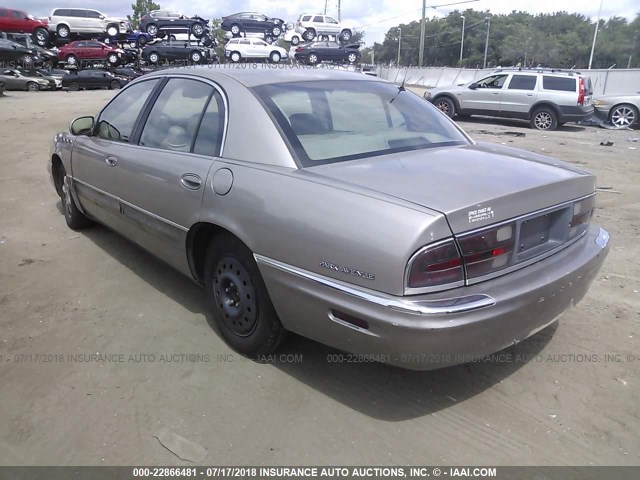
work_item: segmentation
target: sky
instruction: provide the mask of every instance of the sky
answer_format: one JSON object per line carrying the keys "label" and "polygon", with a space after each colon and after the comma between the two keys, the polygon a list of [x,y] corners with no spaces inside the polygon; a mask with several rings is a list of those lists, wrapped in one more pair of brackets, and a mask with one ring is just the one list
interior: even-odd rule
{"label": "sky", "polygon": [[[173,9],[188,15],[199,15],[205,18],[215,18],[242,11],[257,11],[269,16],[281,18],[293,23],[302,13],[324,12],[325,0],[192,0],[188,2],[176,0],[156,0],[164,9]],[[407,23],[420,18],[422,2],[418,0],[341,0],[342,22],[365,32],[365,41],[367,45],[382,41],[388,29],[401,23]],[[493,14],[509,14],[517,5],[517,9],[534,14],[561,11],[583,14],[595,21],[600,4],[597,0],[519,0],[515,2],[507,0],[480,0],[446,6],[457,0],[427,0],[427,17],[441,17],[456,9],[460,11],[471,7],[475,10],[489,11]],[[37,0],[3,0],[4,6],[22,9],[38,17],[47,17],[54,7],[76,7],[93,8],[111,16],[125,16],[131,13],[131,4],[134,0]],[[631,21],[640,11],[640,3],[636,0],[607,0],[602,2],[601,19],[619,15]],[[327,13],[337,17],[338,7],[338,0],[327,0]]]}

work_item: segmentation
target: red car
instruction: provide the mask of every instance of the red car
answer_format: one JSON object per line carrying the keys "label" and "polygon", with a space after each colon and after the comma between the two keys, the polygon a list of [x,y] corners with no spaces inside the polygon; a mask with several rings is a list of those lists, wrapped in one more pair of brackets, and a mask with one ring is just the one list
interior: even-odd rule
{"label": "red car", "polygon": [[35,41],[39,46],[43,47],[47,45],[49,41],[49,33],[47,27],[47,21],[39,20],[24,11],[0,7],[0,31],[8,33],[24,33],[33,34]]}
{"label": "red car", "polygon": [[75,66],[84,61],[105,61],[111,65],[115,65],[121,62],[123,58],[123,51],[116,47],[94,40],[82,40],[71,42],[61,47],[58,52],[58,60],[66,62],[69,66]]}

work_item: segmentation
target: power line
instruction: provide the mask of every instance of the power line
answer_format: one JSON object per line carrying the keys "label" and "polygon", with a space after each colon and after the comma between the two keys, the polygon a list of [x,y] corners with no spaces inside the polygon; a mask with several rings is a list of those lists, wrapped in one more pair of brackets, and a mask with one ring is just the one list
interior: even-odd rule
{"label": "power line", "polygon": [[[405,12],[405,13],[397,15],[375,22],[368,24],[362,25],[355,28],[364,28],[382,23],[398,18],[402,17],[411,13],[418,12],[422,10],[421,8],[414,10]],[[466,0],[460,1],[450,3],[435,5],[427,6],[426,8],[436,9],[441,7],[458,5],[462,4],[475,3],[481,0]]]}

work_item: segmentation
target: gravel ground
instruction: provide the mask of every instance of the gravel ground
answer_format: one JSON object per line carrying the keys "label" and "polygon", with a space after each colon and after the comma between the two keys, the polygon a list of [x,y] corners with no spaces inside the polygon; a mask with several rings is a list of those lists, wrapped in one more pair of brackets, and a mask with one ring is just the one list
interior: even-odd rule
{"label": "gravel ground", "polygon": [[[50,140],[76,116],[95,113],[113,95],[112,91],[12,93],[0,99],[0,414],[0,463],[19,465],[81,465],[188,464],[163,447],[156,437],[177,434],[205,448],[204,464],[346,464],[631,465],[640,463],[640,341],[640,149],[639,132],[565,126],[558,132],[531,131],[525,123],[474,118],[459,123],[476,140],[501,143],[551,155],[582,166],[598,174],[598,208],[594,221],[610,230],[613,250],[586,298],[553,326],[504,352],[505,358],[429,372],[412,372],[378,364],[333,364],[326,361],[333,350],[299,337],[290,338],[283,352],[303,360],[257,364],[236,356],[205,322],[205,294],[189,280],[108,229],[97,227],[78,234],[67,228],[45,167]],[[600,141],[613,141],[612,147],[599,146]],[[89,355],[103,354],[102,362]]]}

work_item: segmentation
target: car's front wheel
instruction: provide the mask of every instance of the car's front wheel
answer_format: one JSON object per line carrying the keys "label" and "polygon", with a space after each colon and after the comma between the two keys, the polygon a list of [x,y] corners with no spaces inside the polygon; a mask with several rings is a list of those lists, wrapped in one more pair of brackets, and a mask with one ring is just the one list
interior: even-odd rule
{"label": "car's front wheel", "polygon": [[64,167],[60,167],[59,172],[59,184],[61,187],[61,200],[65,218],[68,227],[74,230],[80,230],[89,226],[92,222],[78,209],[71,192],[71,179],[66,174]]}
{"label": "car's front wheel", "polygon": [[62,39],[66,39],[69,37],[70,33],[69,27],[65,25],[59,25],[56,30],[57,37]]}
{"label": "car's front wheel", "polygon": [[121,87],[121,85],[119,81],[118,80],[114,80],[110,82],[110,84],[109,88],[112,89],[120,89]]}
{"label": "car's front wheel", "polygon": [[535,129],[542,130],[555,130],[558,126],[558,120],[556,115],[554,111],[549,108],[544,107],[536,110],[533,114],[531,118],[531,127]]}
{"label": "car's front wheel", "polygon": [[357,60],[357,54],[353,52],[347,56],[347,59],[350,64],[354,64]]}
{"label": "car's front wheel", "polygon": [[157,64],[159,61],[159,54],[155,52],[153,52],[149,54],[148,59],[150,63]]}
{"label": "car's front wheel", "polygon": [[439,97],[434,103],[435,106],[444,113],[451,118],[453,118],[455,114],[455,106],[452,100],[447,97]]}
{"label": "car's front wheel", "polygon": [[309,41],[313,41],[314,37],[315,39],[316,34],[315,30],[310,28],[311,29],[307,29],[303,34],[303,36],[304,40]]}
{"label": "car's front wheel", "polygon": [[27,91],[31,91],[35,92],[39,91],[40,87],[39,86],[36,82],[28,82],[26,86]]}
{"label": "car's front wheel", "polygon": [[275,51],[270,54],[270,61],[273,63],[279,63],[281,59],[281,56],[279,52]]}
{"label": "car's front wheel", "polygon": [[278,348],[284,339],[286,332],[279,319],[269,297],[266,287],[250,250],[242,242],[228,234],[217,236],[210,244],[207,255],[205,269],[205,282],[206,294],[212,318],[208,318],[210,324],[219,331],[226,342],[238,352],[251,357],[270,354]]}
{"label": "car's front wheel", "polygon": [[612,125],[616,127],[630,127],[634,125],[638,121],[639,117],[638,109],[632,105],[628,104],[621,104],[623,105],[618,105],[611,109],[609,116],[609,119]]}
{"label": "car's front wheel", "polygon": [[298,45],[300,42],[300,38],[296,35],[294,35],[291,39],[291,44],[294,46]]}
{"label": "car's front wheel", "polygon": [[77,57],[74,55],[68,55],[66,58],[66,63],[71,66],[73,66],[77,65]]}
{"label": "car's front wheel", "polygon": [[194,23],[191,27],[191,32],[194,36],[195,37],[199,39],[200,38],[205,34],[205,30],[204,26],[200,23]]}
{"label": "car's front wheel", "polygon": [[239,36],[241,31],[240,26],[237,24],[233,24],[230,29],[231,32],[234,37]]}
{"label": "car's front wheel", "polygon": [[232,52],[230,56],[231,61],[234,63],[239,63],[241,59],[241,56],[239,52]]}
{"label": "car's front wheel", "polygon": [[141,48],[145,46],[147,42],[147,38],[143,35],[141,35],[137,38],[135,46],[136,45],[139,48]]}
{"label": "car's front wheel", "polygon": [[118,58],[117,54],[109,54],[107,58],[108,63],[112,65],[114,65],[118,63]]}
{"label": "car's front wheel", "polygon": [[78,91],[80,87],[78,82],[71,82],[70,84],[69,82],[68,89],[70,91]]}
{"label": "car's front wheel", "polygon": [[48,44],[50,36],[48,30],[44,28],[40,27],[35,29],[34,34],[35,39],[37,44],[41,47],[45,47]]}
{"label": "car's front wheel", "polygon": [[279,37],[282,32],[281,28],[278,26],[274,26],[271,31],[272,35],[276,38]]}
{"label": "car's front wheel", "polygon": [[148,26],[147,24],[146,31],[147,33],[154,37],[158,35],[158,26],[155,24],[149,24]]}
{"label": "car's front wheel", "polygon": [[110,37],[116,37],[119,33],[119,29],[118,27],[114,25],[111,25],[107,27],[106,32]]}
{"label": "car's front wheel", "polygon": [[346,42],[352,39],[352,34],[351,30],[346,29],[342,31],[340,37],[341,35],[342,40]]}
{"label": "car's front wheel", "polygon": [[202,59],[202,56],[200,52],[196,51],[192,51],[190,55],[190,58],[192,62],[197,64],[198,62],[199,64]]}
{"label": "car's front wheel", "polygon": [[308,63],[311,65],[316,65],[318,62],[319,64],[319,58],[317,54],[313,53],[311,53],[308,58]]}

